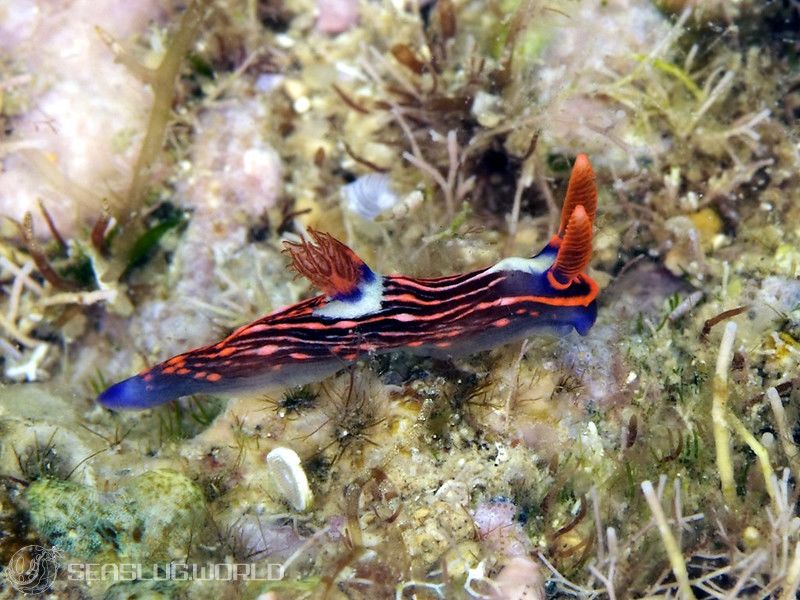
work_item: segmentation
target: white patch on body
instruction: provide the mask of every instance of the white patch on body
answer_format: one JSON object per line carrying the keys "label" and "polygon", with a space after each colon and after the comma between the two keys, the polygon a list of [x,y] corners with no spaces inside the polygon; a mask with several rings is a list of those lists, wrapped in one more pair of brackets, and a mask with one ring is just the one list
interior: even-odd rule
{"label": "white patch on body", "polygon": [[511,257],[503,259],[493,266],[487,269],[486,273],[492,273],[500,271],[520,271],[535,274],[543,274],[553,265],[554,257],[543,255],[533,258]]}
{"label": "white patch on body", "polygon": [[380,311],[383,297],[383,278],[375,274],[374,280],[367,283],[361,283],[358,287],[362,296],[356,301],[332,300],[323,306],[313,311],[313,315],[333,319],[351,319],[358,318]]}

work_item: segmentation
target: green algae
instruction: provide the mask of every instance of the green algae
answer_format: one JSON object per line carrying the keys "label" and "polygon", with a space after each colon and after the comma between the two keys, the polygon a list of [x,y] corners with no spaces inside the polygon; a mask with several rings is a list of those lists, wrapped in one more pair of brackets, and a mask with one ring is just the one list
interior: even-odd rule
{"label": "green algae", "polygon": [[103,559],[149,563],[168,560],[187,555],[192,537],[203,523],[205,504],[201,490],[185,475],[164,468],[147,472],[131,479],[119,492],[102,494],[94,488],[73,482],[44,479],[32,483],[26,492],[33,526],[56,547],[71,555],[88,560]]}
{"label": "green algae", "polygon": [[34,483],[26,491],[33,526],[55,546],[70,554],[80,557],[90,559],[102,554],[108,555],[113,550],[113,544],[107,539],[107,532],[116,537],[116,530],[121,524],[104,510],[96,490],[73,482],[45,479]]}
{"label": "green algae", "polygon": [[163,217],[157,220],[138,236],[129,250],[126,267],[121,277],[123,278],[129,274],[132,270],[144,264],[153,253],[162,239],[168,232],[185,224],[186,218],[184,214],[170,207],[165,211],[161,211],[166,213]]}

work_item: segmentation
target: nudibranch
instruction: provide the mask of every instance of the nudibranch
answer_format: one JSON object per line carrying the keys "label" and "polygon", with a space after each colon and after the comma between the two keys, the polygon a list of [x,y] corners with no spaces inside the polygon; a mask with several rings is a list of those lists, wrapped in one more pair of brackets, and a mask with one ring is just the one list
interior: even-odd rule
{"label": "nudibranch", "polygon": [[309,229],[311,239],[285,245],[293,267],[324,293],[277,311],[241,327],[217,343],[182,353],[106,389],[98,398],[99,404],[112,409],[145,409],[194,393],[214,393],[303,384],[318,380],[371,354],[403,350],[442,358],[463,355],[521,339],[543,328],[586,334],[595,321],[598,286],[585,272],[592,254],[592,233],[597,197],[593,171],[587,156],[577,156],[569,181],[558,230],[542,251],[530,258],[505,258],[495,265],[472,272],[436,278],[417,278],[398,275],[382,276],[372,270],[354,251],[328,234]]}

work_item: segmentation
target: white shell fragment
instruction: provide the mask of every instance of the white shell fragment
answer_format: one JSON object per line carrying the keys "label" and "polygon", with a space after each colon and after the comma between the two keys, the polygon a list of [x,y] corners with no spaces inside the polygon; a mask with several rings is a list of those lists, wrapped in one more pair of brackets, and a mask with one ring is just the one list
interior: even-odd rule
{"label": "white shell fragment", "polygon": [[392,190],[388,175],[378,173],[371,173],[360,177],[341,188],[347,209],[365,219],[372,221],[383,212],[392,208],[400,202],[401,198]]}
{"label": "white shell fragment", "polygon": [[278,491],[291,506],[297,511],[304,511],[311,507],[313,496],[299,456],[294,450],[284,447],[278,447],[269,452],[266,458],[268,469]]}
{"label": "white shell fragment", "polygon": [[502,99],[498,96],[493,95],[483,91],[478,91],[474,99],[471,112],[482,126],[491,128],[496,126],[503,120],[504,116],[502,112]]}

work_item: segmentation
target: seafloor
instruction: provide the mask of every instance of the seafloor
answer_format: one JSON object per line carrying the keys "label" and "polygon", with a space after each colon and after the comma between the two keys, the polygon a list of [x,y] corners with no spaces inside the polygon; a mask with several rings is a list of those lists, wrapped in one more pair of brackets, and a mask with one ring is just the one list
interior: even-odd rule
{"label": "seafloor", "polygon": [[[509,598],[794,598],[800,586],[800,425],[800,5],[795,1],[605,0],[217,0],[116,2],[112,0],[8,0],[0,6],[0,277],[0,599],[28,592],[55,598]],[[589,274],[600,286],[598,320],[587,336],[546,334],[455,359],[396,353],[375,355],[327,379],[299,388],[188,398],[144,411],[113,412],[94,402],[105,386],[189,348],[215,341],[240,324],[319,292],[289,269],[282,243],[297,242],[313,227],[348,243],[376,272],[431,277],[467,271],[540,250],[556,230],[571,165],[580,152],[590,156],[600,195]],[[45,563],[32,545],[47,550],[52,570],[24,583],[20,575]],[[191,566],[238,565],[201,580]]]}

